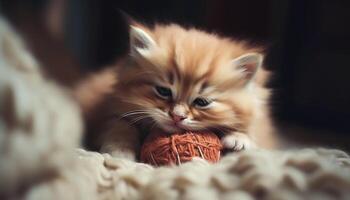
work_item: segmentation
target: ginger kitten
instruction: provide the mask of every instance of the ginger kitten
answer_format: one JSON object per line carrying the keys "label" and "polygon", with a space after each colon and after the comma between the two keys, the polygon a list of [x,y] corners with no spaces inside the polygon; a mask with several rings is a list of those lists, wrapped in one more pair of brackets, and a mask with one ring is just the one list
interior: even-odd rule
{"label": "ginger kitten", "polygon": [[103,113],[110,113],[110,119],[107,127],[101,137],[102,151],[110,153],[115,156],[127,157],[132,159],[136,156],[143,138],[147,132],[159,129],[170,134],[187,130],[200,131],[210,130],[220,135],[223,145],[229,150],[239,150],[257,147],[272,148],[275,144],[267,104],[269,96],[269,92],[264,86],[269,74],[262,68],[263,56],[260,49],[251,47],[244,42],[236,41],[210,34],[194,29],[185,29],[177,25],[156,25],[152,28],[136,25],[130,27],[130,53],[115,68],[115,84],[111,95],[108,99],[108,109]]}

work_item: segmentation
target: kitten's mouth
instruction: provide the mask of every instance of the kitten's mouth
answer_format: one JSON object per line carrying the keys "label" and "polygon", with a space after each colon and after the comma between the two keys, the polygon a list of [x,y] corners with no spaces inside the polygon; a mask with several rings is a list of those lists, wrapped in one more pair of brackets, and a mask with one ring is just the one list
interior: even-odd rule
{"label": "kitten's mouth", "polygon": [[188,129],[188,127],[184,125],[180,122],[173,122],[172,125],[181,129]]}
{"label": "kitten's mouth", "polygon": [[191,129],[191,128],[187,126],[182,124],[183,123],[173,122],[168,122],[161,125],[162,129],[164,129],[166,131],[171,133],[176,132],[181,132],[190,131]]}

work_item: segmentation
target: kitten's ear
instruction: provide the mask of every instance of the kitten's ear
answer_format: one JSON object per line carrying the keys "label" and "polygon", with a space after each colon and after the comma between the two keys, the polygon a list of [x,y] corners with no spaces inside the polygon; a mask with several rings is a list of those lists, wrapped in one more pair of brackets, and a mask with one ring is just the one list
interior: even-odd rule
{"label": "kitten's ear", "polygon": [[261,67],[261,66],[263,62],[263,55],[259,53],[248,53],[234,59],[232,62],[233,66],[237,69],[240,70],[243,75],[244,81],[245,79],[245,84],[251,81],[256,73],[259,67]]}
{"label": "kitten's ear", "polygon": [[143,56],[147,56],[147,55],[151,49],[153,49],[156,45],[155,41],[152,38],[147,32],[140,28],[131,25],[130,28],[130,47],[131,55],[134,56],[140,55]]}

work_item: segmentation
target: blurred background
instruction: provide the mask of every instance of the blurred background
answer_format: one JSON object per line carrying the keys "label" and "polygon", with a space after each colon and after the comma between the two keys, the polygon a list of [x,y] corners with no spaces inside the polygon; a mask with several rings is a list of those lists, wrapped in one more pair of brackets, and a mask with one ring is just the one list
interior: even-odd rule
{"label": "blurred background", "polygon": [[113,63],[128,51],[128,25],[120,11],[127,13],[135,19],[147,24],[158,22],[174,22],[186,26],[191,26],[239,39],[246,39],[254,43],[267,46],[266,67],[274,73],[273,79],[269,85],[275,92],[271,103],[274,117],[279,128],[279,132],[292,147],[301,145],[335,147],[350,150],[350,28],[348,24],[350,19],[350,1],[342,0],[248,0],[243,1],[221,0],[150,0],[146,1],[128,0],[12,0],[0,0],[0,11],[13,25],[24,39],[33,53],[41,63],[47,75],[66,86],[71,87],[85,74],[91,73]]}

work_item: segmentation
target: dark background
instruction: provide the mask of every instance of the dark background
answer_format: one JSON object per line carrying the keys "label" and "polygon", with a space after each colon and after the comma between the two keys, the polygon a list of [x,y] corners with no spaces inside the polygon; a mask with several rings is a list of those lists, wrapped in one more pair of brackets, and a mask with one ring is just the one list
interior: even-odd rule
{"label": "dark background", "polygon": [[119,1],[115,0],[29,0],[25,1],[15,0],[0,0],[1,11],[14,25],[24,38],[33,52],[45,68],[48,75],[64,85],[71,86],[85,73],[90,73],[112,63],[120,56],[126,53],[128,48],[127,24],[120,10],[142,22],[151,24],[156,21],[165,23],[174,22],[187,26],[191,26],[239,39],[246,39],[258,44],[262,44],[269,48],[265,64],[274,74],[270,86],[275,91],[272,101],[273,115],[280,128],[279,132],[291,141],[309,145],[323,145],[349,149],[350,133],[350,67],[349,63],[350,53],[350,2],[345,0],[247,0],[243,1],[221,0],[150,0],[146,1],[128,0]]}

